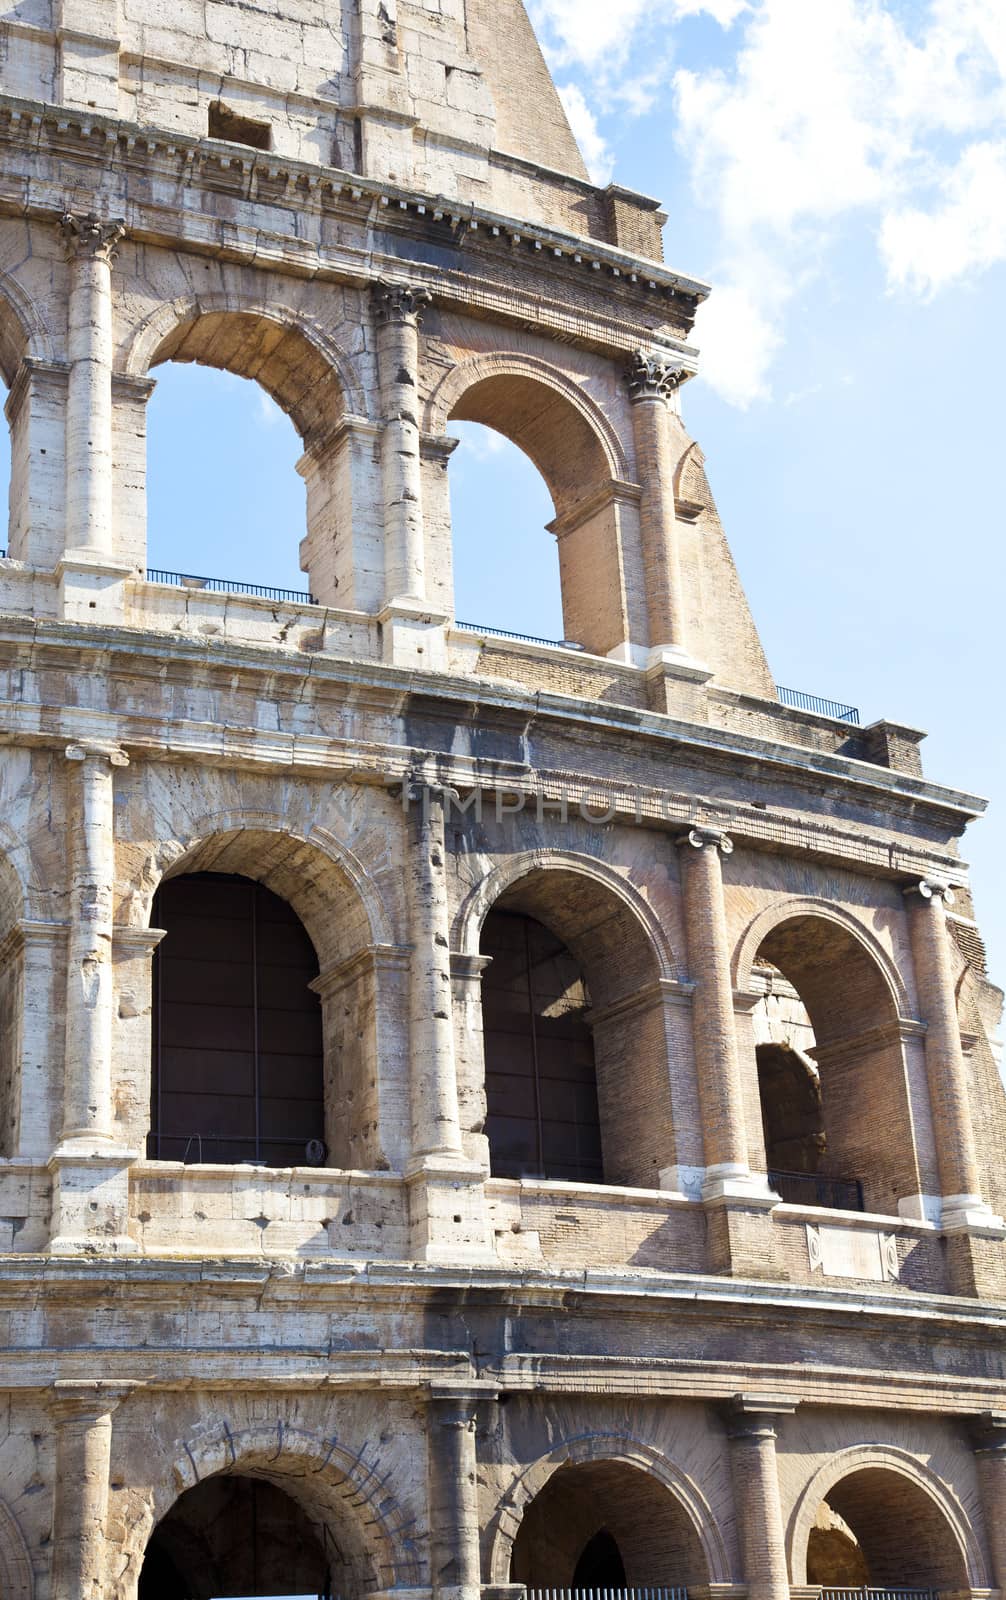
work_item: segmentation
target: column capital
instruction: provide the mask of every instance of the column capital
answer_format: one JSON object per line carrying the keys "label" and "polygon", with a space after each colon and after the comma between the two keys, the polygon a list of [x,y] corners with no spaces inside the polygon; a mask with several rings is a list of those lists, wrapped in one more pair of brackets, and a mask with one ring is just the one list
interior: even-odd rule
{"label": "column capital", "polygon": [[60,218],[60,228],[69,259],[93,258],[111,265],[116,258],[118,245],[126,235],[125,220],[120,218],[107,220],[100,219],[92,212],[79,217],[67,210]]}
{"label": "column capital", "polygon": [[688,375],[686,368],[656,354],[638,350],[634,354],[624,376],[631,401],[654,400],[666,401],[680,386]]}
{"label": "column capital", "polygon": [[941,901],[948,907],[953,905],[955,899],[952,888],[946,878],[930,877],[903,888],[903,894],[907,900],[917,899],[924,902]]}
{"label": "column capital", "polygon": [[1006,1412],[997,1412],[989,1411],[969,1418],[967,1424],[972,1441],[973,1448],[976,1454],[997,1454],[1006,1458]]}
{"label": "column capital", "polygon": [[699,851],[709,847],[716,848],[724,857],[732,854],[735,848],[732,840],[724,830],[713,826],[697,825],[675,840],[677,847],[682,848],[689,847]]}
{"label": "column capital", "polygon": [[107,760],[112,767],[125,768],[130,764],[128,755],[118,745],[102,743],[98,741],[82,740],[66,745],[64,753],[65,757],[69,762],[81,763],[90,760]]}
{"label": "column capital", "polygon": [[797,1408],[796,1402],[765,1396],[741,1393],[732,1397],[726,1407],[727,1432],[730,1439],[744,1439],[775,1438],[777,1434],[777,1425],[780,1419],[794,1414]]}
{"label": "column capital", "polygon": [[379,319],[392,323],[414,323],[417,327],[421,325],[424,311],[433,301],[432,291],[423,286],[386,280],[381,280],[371,287],[372,301]]}
{"label": "column capital", "polygon": [[109,1416],[140,1385],[137,1381],[106,1382],[98,1380],[57,1380],[53,1385],[47,1404],[50,1414],[56,1422],[97,1422]]}

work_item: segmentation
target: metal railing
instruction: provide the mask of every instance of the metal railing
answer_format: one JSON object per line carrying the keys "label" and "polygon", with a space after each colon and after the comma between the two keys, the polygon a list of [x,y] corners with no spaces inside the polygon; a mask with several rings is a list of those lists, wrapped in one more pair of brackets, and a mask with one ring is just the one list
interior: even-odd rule
{"label": "metal railing", "polygon": [[907,1587],[869,1587],[860,1588],[821,1588],[821,1600],[938,1600],[938,1591],[934,1589],[923,1589]]}
{"label": "metal railing", "polygon": [[585,652],[585,647],[578,643],[529,635],[492,626],[485,626],[457,619],[454,626],[459,629],[486,636],[525,642],[578,652]]}
{"label": "metal railing", "polygon": [[860,1179],[834,1178],[821,1175],[780,1171],[768,1171],[769,1185],[785,1203],[830,1209],[853,1211],[865,1211],[863,1187]]}
{"label": "metal railing", "polygon": [[858,708],[804,693],[805,692],[778,686],[777,691],[779,702],[785,706],[857,725],[861,722]]}
{"label": "metal railing", "polygon": [[527,1600],[688,1600],[688,1589],[683,1586],[642,1588],[528,1588],[526,1592]]}
{"label": "metal railing", "polygon": [[151,568],[146,570],[146,578],[148,582],[218,593],[239,593],[284,602],[313,605],[318,603],[310,593],[228,579],[206,577]]}

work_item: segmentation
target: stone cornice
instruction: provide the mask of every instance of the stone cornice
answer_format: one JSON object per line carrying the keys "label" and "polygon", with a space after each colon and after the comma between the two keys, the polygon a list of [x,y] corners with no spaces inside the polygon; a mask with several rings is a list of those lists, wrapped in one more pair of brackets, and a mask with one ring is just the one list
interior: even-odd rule
{"label": "stone cornice", "polygon": [[[309,681],[313,697],[351,704],[355,719],[369,708],[384,728],[361,758],[358,728],[343,738],[218,725],[132,713],[126,718],[102,710],[0,701],[0,742],[62,750],[72,739],[127,746],[136,759],[198,762],[233,769],[286,771],[386,786],[400,781],[413,765],[413,751],[397,739],[414,703],[454,728],[495,719],[529,737],[560,724],[569,743],[570,765],[560,773],[498,758],[487,768],[473,756],[450,755],[450,782],[462,792],[502,784],[530,800],[558,789],[574,807],[582,796],[598,809],[610,803],[618,817],[680,832],[697,823],[729,830],[739,845],[856,863],[858,869],[898,880],[944,873],[961,883],[966,873],[954,854],[919,832],[934,822],[957,833],[985,808],[982,801],[884,768],[658,715],[486,681],[398,669],[378,663],[212,641],[171,639],[133,629],[104,629],[7,617],[0,626],[0,658],[29,645],[33,659],[54,672],[65,650],[67,672],[79,673],[94,652],[114,678],[211,683],[218,673],[232,687],[238,673],[246,690],[267,679],[271,696],[300,701]],[[701,799],[702,772],[708,772],[713,793],[720,787],[715,777],[740,766],[786,772],[788,782],[820,797],[834,781],[864,804],[863,827],[817,813],[809,799],[806,813]],[[667,765],[667,783],[632,786],[597,772],[597,741],[640,744]],[[674,788],[675,765],[689,765],[689,784]]]}
{"label": "stone cornice", "polygon": [[[656,349],[665,347],[649,327],[633,328],[632,302],[648,312],[672,302],[683,325],[689,325],[697,307],[710,293],[707,284],[609,244],[543,224],[517,221],[486,209],[335,169],[87,113],[0,95],[0,145],[23,145],[34,166],[49,153],[57,163],[71,151],[76,164],[94,158],[93,193],[117,172],[116,195],[122,199],[131,238],[196,252],[221,250],[220,221],[191,210],[192,196],[204,188],[262,208],[264,227],[236,222],[227,229],[227,254],[279,271],[359,284],[403,265],[401,255],[382,255],[373,235],[375,225],[429,236],[431,226],[443,232],[447,245],[475,247],[488,258],[505,250],[508,285],[497,297],[468,262],[464,271],[439,270],[434,278],[441,301],[477,307],[481,302],[492,315],[524,322],[532,306],[541,325],[582,323],[584,337],[625,355],[644,339]],[[584,311],[572,318],[565,286],[551,304],[539,287],[527,298],[512,281],[512,261],[516,251],[536,278],[573,273],[604,281],[606,296],[617,290],[622,316]],[[359,248],[331,246],[322,250],[294,232],[275,234],[276,215],[286,205],[301,214],[358,214],[362,229]],[[55,176],[32,183],[26,174],[19,175],[8,156],[6,185],[0,210],[57,222],[63,209]],[[147,198],[152,171],[175,183],[180,197],[173,207],[150,207]],[[674,338],[665,341],[667,353],[690,373],[696,366],[696,352]],[[132,197],[122,181],[135,167],[143,172],[143,188]],[[86,189],[86,180],[78,176],[76,189]],[[421,279],[421,262],[410,274]]]}

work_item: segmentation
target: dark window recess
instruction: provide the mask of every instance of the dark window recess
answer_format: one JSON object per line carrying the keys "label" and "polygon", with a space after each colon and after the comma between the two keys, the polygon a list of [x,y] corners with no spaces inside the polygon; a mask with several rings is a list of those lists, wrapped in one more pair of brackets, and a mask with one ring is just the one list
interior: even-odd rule
{"label": "dark window recess", "polygon": [[295,913],[286,903],[251,879],[213,874],[193,874],[166,881],[155,896],[152,925],[167,930],[154,958],[151,1131],[147,1151],[152,1158],[196,1163],[257,1161],[269,1166],[318,1165],[324,1160],[324,1093],[320,998],[308,987],[320,970],[312,943]]}
{"label": "dark window recess", "polygon": [[602,1529],[589,1540],[578,1560],[573,1579],[573,1590],[624,1590],[626,1586],[626,1576],[623,1559],[617,1541],[608,1530]]}
{"label": "dark window recess", "polygon": [[593,1039],[585,1018],[588,1002],[581,971],[567,947],[541,923],[524,915],[498,911],[489,914],[482,933],[482,953],[493,958],[483,977],[482,998],[486,1073],[487,1125],[493,1175],[503,1177],[532,1177],[593,1183],[604,1182]]}
{"label": "dark window recess", "polygon": [[208,132],[210,137],[266,151],[271,149],[271,126],[240,115],[221,102],[210,103],[208,118]]}

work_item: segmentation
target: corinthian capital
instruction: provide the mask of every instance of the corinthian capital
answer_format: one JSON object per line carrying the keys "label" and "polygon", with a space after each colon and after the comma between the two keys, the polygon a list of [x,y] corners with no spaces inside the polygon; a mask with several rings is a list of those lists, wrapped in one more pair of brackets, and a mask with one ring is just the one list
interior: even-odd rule
{"label": "corinthian capital", "polygon": [[124,219],[101,220],[92,212],[78,218],[68,211],[61,216],[60,227],[68,254],[72,258],[89,257],[111,263],[116,259],[118,245],[125,236],[126,230]]}
{"label": "corinthian capital", "polygon": [[425,287],[382,280],[372,288],[373,303],[378,316],[388,321],[405,322],[414,320],[417,325],[421,324],[425,308],[431,304],[433,296],[430,290]]}
{"label": "corinthian capital", "polygon": [[625,375],[625,381],[631,400],[636,401],[647,399],[665,399],[678,389],[687,375],[687,369],[682,366],[677,366],[655,354],[648,354],[641,350],[636,352]]}

